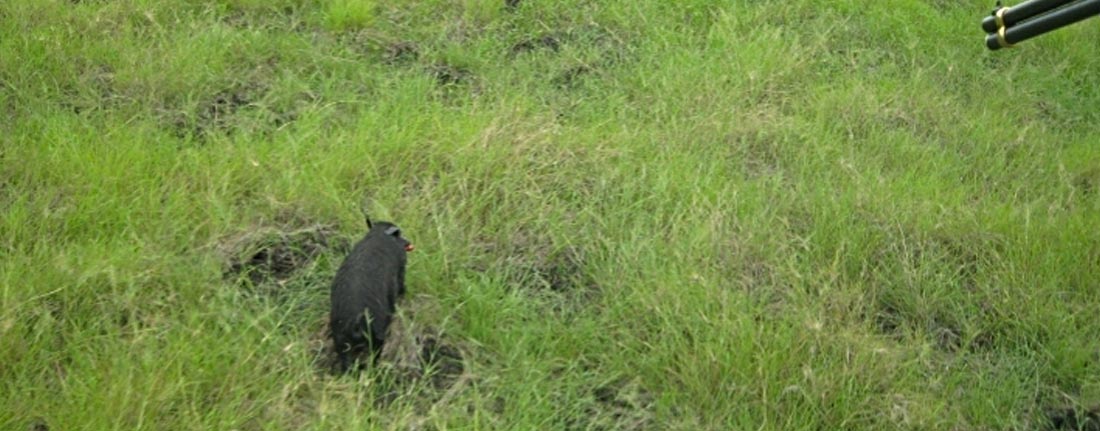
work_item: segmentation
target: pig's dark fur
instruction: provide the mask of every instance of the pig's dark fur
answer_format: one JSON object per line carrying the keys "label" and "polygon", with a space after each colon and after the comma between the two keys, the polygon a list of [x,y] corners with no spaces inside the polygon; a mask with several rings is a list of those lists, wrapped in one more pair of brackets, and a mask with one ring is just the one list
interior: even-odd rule
{"label": "pig's dark fur", "polygon": [[372,359],[377,357],[385,340],[386,333],[396,309],[397,299],[405,293],[404,279],[406,263],[406,248],[409,244],[391,222],[372,223],[368,220],[369,231],[363,239],[358,242],[339,268],[331,287],[331,302],[330,329],[338,359],[337,367],[340,372],[347,371],[365,350],[370,350]]}

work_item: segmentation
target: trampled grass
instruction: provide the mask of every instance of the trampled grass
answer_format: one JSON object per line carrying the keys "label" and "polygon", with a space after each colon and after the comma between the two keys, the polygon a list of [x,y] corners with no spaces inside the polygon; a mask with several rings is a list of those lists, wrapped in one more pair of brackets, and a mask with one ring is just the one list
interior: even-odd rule
{"label": "trampled grass", "polygon": [[[1100,114],[1100,28],[1091,20],[1029,41],[1016,50],[986,53],[977,23],[993,4],[981,1],[523,1],[511,9],[503,1],[191,0],[10,0],[0,5],[0,408],[1,429],[936,429],[1070,429],[1100,404]],[[323,336],[329,282],[347,246],[364,232],[363,208],[374,218],[394,220],[417,247],[410,260],[406,328],[441,348],[423,378],[383,365],[355,378],[331,376],[324,368]]]}

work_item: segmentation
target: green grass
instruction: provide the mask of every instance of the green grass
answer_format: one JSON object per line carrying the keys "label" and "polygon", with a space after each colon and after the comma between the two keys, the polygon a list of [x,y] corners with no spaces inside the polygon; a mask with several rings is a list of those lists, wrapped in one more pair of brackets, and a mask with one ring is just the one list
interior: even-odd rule
{"label": "green grass", "polygon": [[[978,23],[991,1],[524,1],[512,12],[497,0],[377,2],[370,1],[10,0],[0,10],[0,429],[410,429],[918,429],[941,430],[1043,429],[1049,410],[1100,405],[1100,289],[1100,64],[1097,21],[1087,21],[997,53],[984,50]],[[462,352],[465,372],[459,383],[443,390],[379,367],[358,378],[330,376],[316,364],[330,281],[346,244],[362,235],[364,206],[373,218],[395,220],[419,249],[410,255],[407,308],[415,311],[414,324]],[[285,278],[256,285],[224,273],[234,260],[260,246],[247,239],[319,227],[331,238]]]}

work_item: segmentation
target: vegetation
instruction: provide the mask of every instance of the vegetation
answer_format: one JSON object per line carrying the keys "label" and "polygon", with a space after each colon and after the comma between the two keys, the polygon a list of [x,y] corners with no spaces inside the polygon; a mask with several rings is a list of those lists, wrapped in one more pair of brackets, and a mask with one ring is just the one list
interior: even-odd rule
{"label": "vegetation", "polygon": [[[343,0],[5,0],[0,12],[0,429],[816,429],[1070,429],[1100,402],[1100,110],[1100,27],[1092,20],[1028,41],[1016,50],[986,52],[978,22],[993,4],[983,0],[835,0],[522,1],[512,8],[497,0],[375,2]],[[412,243],[403,337],[413,345],[413,369],[389,361],[356,377],[329,374],[324,339],[329,282],[348,245],[365,232],[364,209],[375,219],[396,221]]]}

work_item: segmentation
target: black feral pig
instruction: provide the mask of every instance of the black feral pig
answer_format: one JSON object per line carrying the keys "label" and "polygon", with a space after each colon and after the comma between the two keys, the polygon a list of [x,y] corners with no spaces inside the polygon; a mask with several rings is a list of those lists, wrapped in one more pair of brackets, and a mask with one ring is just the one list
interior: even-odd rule
{"label": "black feral pig", "polygon": [[393,315],[396,311],[396,300],[405,293],[404,279],[406,264],[406,253],[413,250],[412,244],[401,236],[401,230],[392,223],[380,221],[372,224],[368,218],[368,234],[358,242],[339,268],[331,287],[331,305],[330,328],[335,350],[338,356],[337,370],[345,373],[364,351],[370,349],[372,361],[380,353]]}

